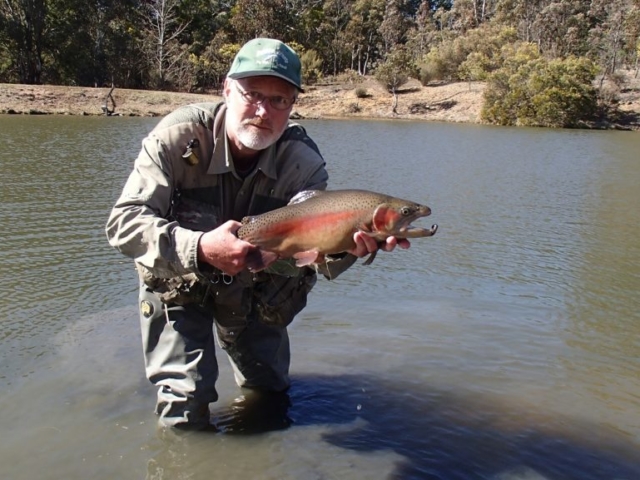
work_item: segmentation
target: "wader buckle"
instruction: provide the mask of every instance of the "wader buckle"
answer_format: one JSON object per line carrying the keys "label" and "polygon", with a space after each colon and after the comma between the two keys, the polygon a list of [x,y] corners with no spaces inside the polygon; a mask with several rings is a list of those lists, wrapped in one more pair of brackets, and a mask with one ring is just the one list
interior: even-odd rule
{"label": "wader buckle", "polygon": [[220,274],[216,273],[213,274],[208,277],[209,281],[210,284],[217,285],[222,279],[222,282],[226,285],[230,285],[232,284],[234,280],[234,276],[229,275],[225,273],[221,272]]}

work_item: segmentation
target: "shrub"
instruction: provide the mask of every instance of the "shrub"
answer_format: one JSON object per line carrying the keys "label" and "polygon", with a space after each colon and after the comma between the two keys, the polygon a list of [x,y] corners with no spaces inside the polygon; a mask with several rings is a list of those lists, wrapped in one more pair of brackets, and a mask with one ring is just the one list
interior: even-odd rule
{"label": "shrub", "polygon": [[408,52],[401,47],[389,53],[383,62],[378,65],[375,72],[375,79],[390,92],[395,93],[399,87],[405,84],[411,75],[415,75],[417,71],[416,67]]}
{"label": "shrub", "polygon": [[419,79],[423,85],[427,85],[430,81],[437,80],[450,80],[457,79],[457,71],[459,66],[467,56],[467,52],[460,50],[460,42],[453,42],[444,44],[432,49],[423,59],[418,66],[419,72]]}
{"label": "shrub", "polygon": [[353,102],[348,104],[346,109],[347,113],[359,113],[361,110],[361,108],[358,103],[355,103]]}
{"label": "shrub", "polygon": [[306,50],[300,57],[302,69],[303,83],[310,85],[317,82],[321,75],[323,61],[315,50]]}
{"label": "shrub", "polygon": [[464,36],[448,40],[430,50],[419,63],[419,79],[423,85],[427,85],[430,81],[439,80],[484,80],[488,74],[501,66],[501,51],[504,46],[516,41],[517,35],[515,29],[508,27],[485,25],[479,28],[471,30]]}
{"label": "shrub", "polygon": [[355,95],[356,97],[361,99],[363,98],[367,98],[369,95],[366,88],[360,87],[359,87],[355,89]]}
{"label": "shrub", "polygon": [[490,72],[495,69],[495,64],[496,62],[483,53],[477,52],[473,52],[468,55],[466,60],[458,67],[457,76],[462,80],[476,81],[486,80]]}
{"label": "shrub", "polygon": [[363,82],[363,77],[356,71],[352,69],[347,69],[340,73],[335,76],[335,82],[344,84],[346,83],[353,84],[357,84]]}
{"label": "shrub", "polygon": [[583,57],[548,60],[540,56],[535,45],[525,43],[517,48],[505,48],[504,66],[489,76],[481,116],[486,122],[503,125],[519,125],[557,127],[575,127],[582,121],[590,119],[597,113],[597,102],[596,91],[593,84],[597,69],[593,62]]}

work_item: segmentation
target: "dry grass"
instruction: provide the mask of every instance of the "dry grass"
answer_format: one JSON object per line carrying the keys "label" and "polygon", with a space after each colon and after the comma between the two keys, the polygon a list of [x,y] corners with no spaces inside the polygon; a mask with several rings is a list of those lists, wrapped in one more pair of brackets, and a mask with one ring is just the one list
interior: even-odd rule
{"label": "dry grass", "polygon": [[[396,112],[392,111],[394,97],[369,76],[358,83],[348,83],[309,86],[294,108],[292,118],[390,118],[473,123],[479,122],[484,84],[479,82],[442,84],[425,87],[413,79],[399,91]],[[0,113],[62,114],[73,115],[102,115],[109,88],[68,87],[64,86],[0,84]],[[116,88],[113,93],[116,104],[115,114],[127,116],[161,116],[184,104],[208,101],[218,102],[222,97],[214,95],[120,89]],[[620,95],[620,108],[629,118],[628,128],[640,129],[640,80],[629,75],[629,81]]]}
{"label": "dry grass", "polygon": [[[71,87],[64,86],[42,85],[0,84],[0,112],[7,113],[57,114],[78,115],[102,115],[106,97],[111,89],[107,88]],[[127,116],[160,116],[168,113],[180,105],[206,101],[218,101],[220,97],[205,95],[165,92],[122,89],[113,90],[113,97],[116,103],[115,113]],[[113,105],[109,102],[109,109]]]}
{"label": "dry grass", "polygon": [[[455,83],[424,87],[414,80],[403,86],[398,94],[398,103],[395,114],[393,110],[393,96],[389,93],[373,79],[367,79],[357,84],[349,84],[309,87],[294,110],[305,118],[349,117],[364,118],[395,118],[474,123],[478,122],[482,102],[483,83]],[[359,95],[356,90],[366,90],[367,96]]]}

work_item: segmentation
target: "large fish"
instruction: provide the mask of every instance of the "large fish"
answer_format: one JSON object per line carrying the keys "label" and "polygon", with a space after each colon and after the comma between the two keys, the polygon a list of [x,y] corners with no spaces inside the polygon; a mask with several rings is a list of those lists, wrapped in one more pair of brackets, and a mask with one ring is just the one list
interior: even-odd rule
{"label": "large fish", "polygon": [[[429,237],[436,233],[437,225],[432,225],[431,229],[418,228],[411,225],[414,220],[431,215],[431,209],[424,205],[378,193],[362,190],[343,190],[325,191],[309,190],[297,194],[287,206],[260,215],[244,217],[237,233],[239,238],[259,247],[261,251],[274,253],[280,258],[294,258],[298,267],[323,262],[323,256],[345,252],[355,247],[354,233],[361,231],[379,241],[384,241],[387,237],[408,238]],[[370,264],[376,255],[375,251],[364,264]]]}

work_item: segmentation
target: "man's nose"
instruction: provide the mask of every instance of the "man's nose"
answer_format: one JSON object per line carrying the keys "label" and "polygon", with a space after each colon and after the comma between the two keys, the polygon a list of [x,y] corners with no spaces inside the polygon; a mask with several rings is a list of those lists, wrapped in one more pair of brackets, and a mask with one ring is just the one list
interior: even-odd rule
{"label": "man's nose", "polygon": [[256,115],[258,115],[263,118],[269,116],[268,107],[269,100],[270,99],[266,98],[261,101],[261,102],[257,103],[256,108]]}

